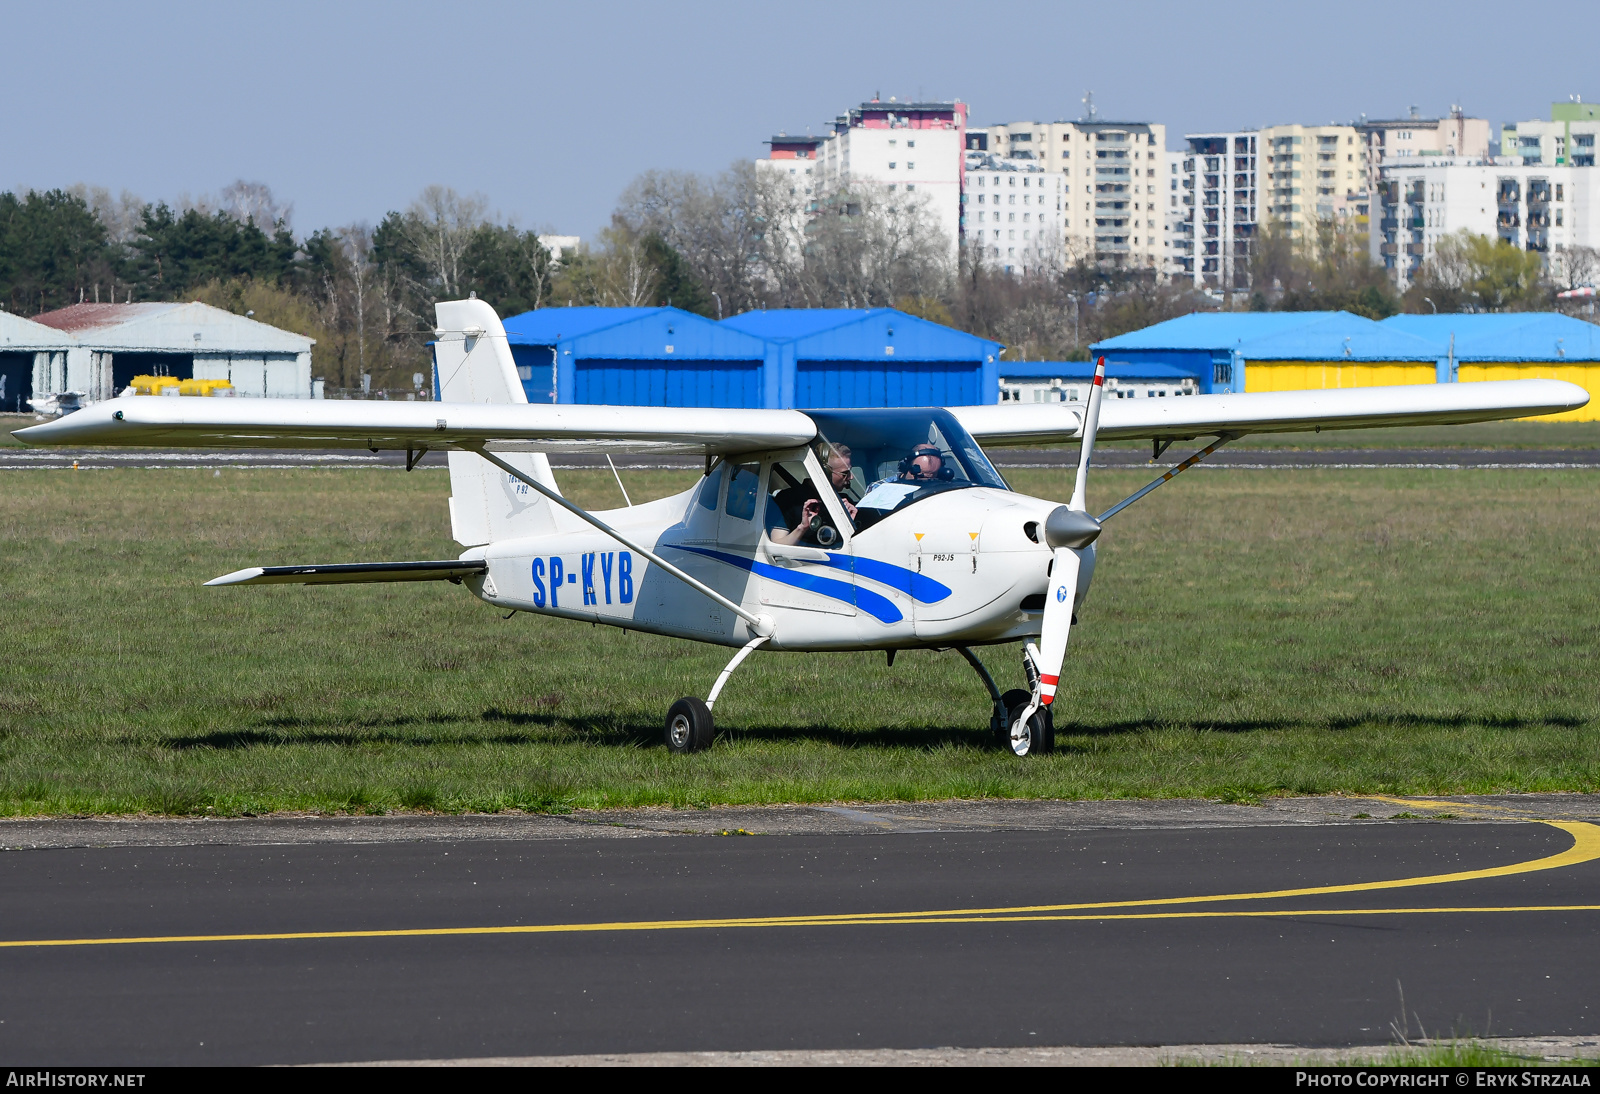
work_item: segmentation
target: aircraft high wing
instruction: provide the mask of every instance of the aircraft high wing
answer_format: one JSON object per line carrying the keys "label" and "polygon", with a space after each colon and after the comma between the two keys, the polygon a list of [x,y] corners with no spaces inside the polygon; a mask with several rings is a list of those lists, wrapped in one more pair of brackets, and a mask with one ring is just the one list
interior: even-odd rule
{"label": "aircraft high wing", "polygon": [[131,397],[105,401],[70,415],[15,432],[29,444],[272,448],[277,447],[361,448],[374,450],[465,449],[485,444],[493,451],[674,451],[721,455],[802,444],[815,437],[815,427],[804,414],[796,411],[511,404],[477,405],[467,403]]}
{"label": "aircraft high wing", "polygon": [[[1101,440],[1183,440],[1207,436],[1427,425],[1464,424],[1561,412],[1586,404],[1588,393],[1575,384],[1548,380],[1520,380],[1196,396],[1112,401],[1103,406],[1097,432]],[[998,405],[951,408],[953,412],[979,443],[994,446],[1016,446],[1065,443],[1081,439],[1085,405],[1061,404]]]}
{"label": "aircraft high wing", "polygon": [[[622,627],[738,648],[705,700],[686,696],[669,710],[664,738],[674,752],[708,747],[713,735],[711,709],[733,671],[757,648],[794,651],[956,649],[981,676],[993,702],[992,732],[1018,756],[1051,748],[1053,703],[1071,631],[1087,598],[1103,522],[1234,438],[1249,433],[1473,422],[1567,411],[1585,405],[1588,394],[1574,384],[1539,380],[1103,401],[1104,360],[1100,360],[1087,404],[795,411],[527,404],[500,321],[484,301],[440,302],[434,354],[442,399],[417,403],[149,397],[116,398],[15,433],[24,443],[67,446],[334,447],[406,450],[408,469],[423,450],[449,453],[452,534],[465,550],[454,560],[245,567],[208,585],[449,580],[496,607]],[[694,452],[708,457],[705,476],[679,495],[603,513],[589,512],[562,496],[546,453],[573,450]],[[1085,509],[1086,483],[1096,438],[1152,438],[1158,451],[1179,438],[1216,437],[1211,444],[1097,517]],[[1063,443],[1081,441],[1076,481],[1068,505],[1019,495],[996,472],[981,447]],[[1028,689],[1002,693],[970,647],[1020,641]]]}
{"label": "aircraft high wing", "polygon": [[[808,443],[817,433],[804,411],[612,406],[136,397],[106,401],[13,434],[29,444],[58,446],[315,447],[403,450],[487,447],[491,451],[669,451],[727,455]],[[1101,409],[1100,439],[1190,439],[1203,436],[1471,423],[1569,411],[1585,405],[1589,395],[1578,385],[1552,380],[1518,380],[1110,401]],[[1059,404],[954,407],[949,410],[980,444],[999,447],[1068,443],[1082,439],[1084,406]]]}

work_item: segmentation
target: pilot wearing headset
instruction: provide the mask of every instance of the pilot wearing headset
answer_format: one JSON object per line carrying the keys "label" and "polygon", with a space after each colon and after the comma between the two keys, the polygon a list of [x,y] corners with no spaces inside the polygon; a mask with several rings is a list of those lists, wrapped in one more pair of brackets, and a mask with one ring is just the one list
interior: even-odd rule
{"label": "pilot wearing headset", "polygon": [[897,483],[921,484],[952,480],[954,471],[948,466],[939,448],[933,444],[925,442],[915,446],[907,457],[899,463]]}
{"label": "pilot wearing headset", "polygon": [[858,503],[862,510],[878,514],[891,511],[922,490],[937,484],[953,480],[955,473],[953,462],[935,444],[924,442],[916,445],[898,464],[895,477],[874,482]]}

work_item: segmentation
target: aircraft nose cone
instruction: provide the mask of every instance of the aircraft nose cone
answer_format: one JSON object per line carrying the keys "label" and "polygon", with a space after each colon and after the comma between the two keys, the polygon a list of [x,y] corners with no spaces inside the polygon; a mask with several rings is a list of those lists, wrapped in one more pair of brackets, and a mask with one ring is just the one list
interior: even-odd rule
{"label": "aircraft nose cone", "polygon": [[1079,549],[1087,546],[1097,539],[1101,531],[1101,524],[1086,513],[1070,509],[1064,505],[1052,510],[1044,525],[1045,542],[1053,549],[1064,547]]}

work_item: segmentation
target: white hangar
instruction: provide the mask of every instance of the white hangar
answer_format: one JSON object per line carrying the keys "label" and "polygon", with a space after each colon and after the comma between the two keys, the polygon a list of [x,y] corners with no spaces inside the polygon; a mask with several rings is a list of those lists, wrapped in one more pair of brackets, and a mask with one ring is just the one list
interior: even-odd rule
{"label": "white hangar", "polygon": [[179,380],[227,380],[239,397],[320,398],[322,385],[311,377],[311,351],[314,340],[199,302],[183,303],[79,304],[26,319],[0,312],[0,374],[7,384],[1,410],[25,410],[30,399],[78,391],[85,403],[111,398],[126,390],[136,375],[169,376]]}

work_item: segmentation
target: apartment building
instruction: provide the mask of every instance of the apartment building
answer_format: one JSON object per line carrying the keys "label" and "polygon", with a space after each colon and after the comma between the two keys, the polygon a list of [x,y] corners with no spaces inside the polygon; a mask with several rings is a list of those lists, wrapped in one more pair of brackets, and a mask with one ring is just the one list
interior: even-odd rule
{"label": "apartment building", "polygon": [[814,183],[820,193],[833,192],[863,183],[882,184],[891,193],[914,194],[925,200],[948,241],[953,262],[960,246],[967,106],[964,102],[898,102],[892,97],[886,101],[872,100],[836,117],[829,133],[815,146]]}
{"label": "apartment building", "polygon": [[1365,146],[1367,176],[1365,190],[1376,190],[1381,168],[1399,161],[1425,156],[1441,156],[1468,159],[1486,159],[1490,154],[1491,127],[1488,119],[1467,117],[1461,107],[1453,104],[1447,117],[1422,117],[1415,106],[1406,118],[1370,120],[1364,115],[1353,125]]}
{"label": "apartment building", "polygon": [[1314,240],[1318,222],[1344,221],[1359,229],[1366,212],[1367,177],[1365,148],[1354,126],[1307,126],[1291,124],[1253,130],[1186,135],[1188,150],[1170,173],[1178,188],[1169,198],[1169,211],[1176,208],[1172,250],[1174,275],[1190,277],[1197,286],[1225,291],[1241,291],[1251,288],[1250,262],[1260,225],[1268,219],[1279,221],[1295,240]]}
{"label": "apartment building", "polygon": [[1183,175],[1182,165],[1188,153],[1181,151],[1168,151],[1158,170],[1157,203],[1164,225],[1165,276],[1192,279],[1193,247],[1191,210],[1193,205],[1184,203]]}
{"label": "apartment building", "polygon": [[1255,130],[1186,135],[1187,151],[1176,163],[1169,164],[1169,182],[1179,182],[1177,212],[1172,243],[1172,268],[1175,276],[1190,278],[1197,287],[1228,291],[1248,289],[1251,249],[1264,198],[1258,186],[1258,165],[1261,157],[1260,136]]}
{"label": "apartment building", "polygon": [[1551,104],[1551,121],[1532,121],[1508,123],[1501,129],[1501,154],[1521,156],[1525,163],[1557,166],[1594,167],[1597,138],[1600,134],[1600,105],[1575,100]]}
{"label": "apartment building", "polygon": [[1409,286],[1420,266],[1433,255],[1440,237],[1463,230],[1499,239],[1518,247],[1541,254],[1557,276],[1562,276],[1564,252],[1573,247],[1600,247],[1600,173],[1586,167],[1532,163],[1517,155],[1486,159],[1436,157],[1392,163],[1381,169],[1374,212],[1381,216],[1371,237],[1373,260],[1387,266],[1400,289]]}
{"label": "apartment building", "polygon": [[1001,158],[984,151],[968,151],[965,164],[966,190],[963,220],[966,244],[984,264],[1014,274],[1058,270],[1070,265],[1064,241],[1068,181],[1062,173],[1047,171],[1034,161]]}
{"label": "apartment building", "polygon": [[818,150],[824,141],[823,137],[809,135],[792,137],[781,133],[767,141],[770,151],[767,159],[755,161],[763,168],[787,176],[791,181],[797,195],[812,195],[818,180],[815,174],[818,157]]}
{"label": "apartment building", "polygon": [[1265,159],[1266,182],[1264,186],[1267,215],[1283,223],[1293,239],[1306,239],[1318,221],[1335,220],[1338,200],[1368,190],[1365,146],[1354,126],[1329,125],[1325,126],[1282,125],[1263,128],[1259,134]]}
{"label": "apartment building", "polygon": [[[1001,161],[1028,164],[1061,177],[1063,208],[1061,243],[1066,263],[1085,261],[1115,268],[1148,269],[1165,274],[1171,252],[1167,218],[1160,194],[1167,157],[1165,125],[1158,123],[1090,120],[1012,122],[967,130],[966,139],[968,153],[985,153]],[[967,227],[977,227],[970,218],[976,210],[973,188],[969,187]]]}

